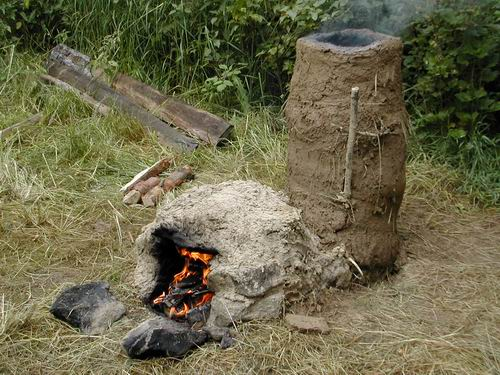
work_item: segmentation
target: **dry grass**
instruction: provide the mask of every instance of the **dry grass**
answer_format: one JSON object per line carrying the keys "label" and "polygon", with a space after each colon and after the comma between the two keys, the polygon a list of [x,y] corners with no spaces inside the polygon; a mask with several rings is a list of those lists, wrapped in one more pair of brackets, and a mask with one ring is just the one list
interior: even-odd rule
{"label": "dry grass", "polygon": [[[9,85],[0,85],[3,91],[0,101],[0,129],[42,108],[47,119],[40,128],[26,131],[0,144],[0,374],[172,374],[183,373],[218,374],[222,373],[297,374],[405,374],[436,373],[492,374],[500,372],[500,269],[498,212],[477,210],[453,192],[453,176],[424,161],[409,165],[408,192],[400,220],[408,262],[401,272],[387,281],[347,291],[323,291],[322,315],[327,317],[333,330],[328,336],[308,335],[291,332],[280,322],[253,322],[239,325],[240,339],[236,346],[224,352],[211,342],[180,361],[162,359],[135,361],[128,359],[120,349],[120,341],[127,331],[143,320],[147,313],[134,294],[131,277],[134,266],[133,241],[143,225],[153,220],[154,212],[121,206],[118,187],[144,166],[169,153],[127,119],[115,115],[104,119],[96,116],[73,96],[36,84],[31,75],[39,66],[30,62],[11,66]],[[199,174],[195,183],[222,181],[231,178],[253,178],[278,188],[284,187],[286,137],[281,119],[264,110],[245,117],[233,117],[238,135],[233,144],[223,150],[204,149],[191,156],[174,155],[176,164],[191,163]],[[85,336],[51,316],[48,309],[56,294],[66,286],[98,278],[110,282],[113,291],[128,307],[128,315],[103,336]],[[317,306],[301,306],[317,315]]]}

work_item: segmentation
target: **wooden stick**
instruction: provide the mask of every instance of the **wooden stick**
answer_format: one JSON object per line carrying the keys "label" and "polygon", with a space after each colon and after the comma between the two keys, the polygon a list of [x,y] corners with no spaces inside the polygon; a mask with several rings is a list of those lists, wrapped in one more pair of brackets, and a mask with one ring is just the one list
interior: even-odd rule
{"label": "wooden stick", "polygon": [[215,146],[219,144],[228,137],[233,127],[223,119],[206,111],[194,107],[170,96],[165,95],[152,87],[147,85],[124,74],[118,74],[113,81],[112,87],[118,92],[126,96],[138,104],[152,113],[157,117],[182,129],[201,140]]}
{"label": "wooden stick", "polygon": [[98,101],[102,101],[106,105],[115,107],[119,109],[124,113],[135,118],[145,127],[158,134],[159,141],[166,145],[185,152],[192,152],[197,148],[198,144],[195,140],[181,133],[142,108],[125,96],[120,94],[104,83],[88,77],[83,74],[57,62],[49,62],[48,71],[49,75],[55,77],[88,94]]}
{"label": "wooden stick", "polygon": [[108,115],[111,111],[110,107],[109,107],[102,103],[97,101],[93,98],[87,94],[75,88],[67,83],[56,78],[48,75],[41,75],[40,78],[43,82],[47,83],[52,84],[63,89],[63,90],[71,92],[75,94],[86,103],[93,107],[95,111],[104,116]]}
{"label": "wooden stick", "polygon": [[18,123],[6,128],[2,130],[0,130],[0,139],[2,139],[15,131],[25,127],[30,126],[37,125],[43,118],[43,114],[41,113],[37,113]]}
{"label": "wooden stick", "polygon": [[166,192],[172,191],[176,187],[180,185],[185,181],[195,178],[191,166],[185,166],[180,168],[175,171],[168,177],[163,181],[163,191]]}
{"label": "wooden stick", "polygon": [[134,178],[120,189],[120,192],[127,193],[135,186],[138,182],[147,180],[151,177],[157,176],[163,172],[168,169],[171,163],[170,159],[165,158],[160,160],[151,166],[143,170],[134,176]]}
{"label": "wooden stick", "polygon": [[345,169],[344,188],[343,193],[345,197],[349,199],[351,196],[352,170],[353,154],[357,128],[358,122],[358,111],[359,89],[358,87],[353,87],[351,91],[351,107],[350,118],[349,131],[346,150]]}

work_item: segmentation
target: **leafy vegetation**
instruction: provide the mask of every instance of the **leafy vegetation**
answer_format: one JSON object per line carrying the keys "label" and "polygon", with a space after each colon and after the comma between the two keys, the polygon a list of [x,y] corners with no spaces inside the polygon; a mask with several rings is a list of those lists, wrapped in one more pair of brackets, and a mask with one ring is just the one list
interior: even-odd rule
{"label": "leafy vegetation", "polygon": [[16,42],[40,47],[45,46],[52,41],[63,28],[61,22],[64,10],[63,6],[64,0],[3,0],[0,3],[0,47],[7,42]]}
{"label": "leafy vegetation", "polygon": [[74,0],[68,5],[66,21],[69,42],[88,52],[107,44],[112,44],[113,48],[109,49],[108,60],[117,61],[123,69],[151,79],[159,85],[171,89],[180,86],[185,89],[192,89],[206,82],[205,93],[218,99],[219,103],[225,105],[241,104],[244,109],[248,102],[270,103],[284,94],[293,68],[296,38],[318,28],[320,24],[338,14],[347,1],[307,0],[285,1],[257,0],[196,0],[190,1],[156,0],[152,1],[126,0]]}
{"label": "leafy vegetation", "polygon": [[[150,315],[132,288],[136,258],[132,243],[144,226],[154,220],[155,210],[123,206],[118,188],[145,167],[162,157],[172,157],[176,167],[190,162],[197,174],[196,179],[180,187],[184,190],[197,184],[220,182],[230,179],[253,179],[280,189],[285,184],[287,135],[283,118],[261,108],[244,115],[231,111],[223,113],[235,126],[236,137],[227,148],[202,148],[192,155],[175,155],[141,130],[136,124],[114,113],[104,117],[98,115],[75,95],[37,81],[36,76],[43,72],[43,55],[11,53],[7,60],[0,59],[0,71],[9,71],[8,80],[0,83],[0,129],[23,118],[30,112],[43,111],[45,119],[41,126],[29,128],[0,142],[0,374],[188,374],[403,374],[496,374],[500,369],[500,307],[498,301],[500,270],[498,266],[498,215],[471,207],[453,188],[457,177],[444,167],[437,168],[426,160],[413,160],[409,162],[407,191],[399,227],[410,260],[403,274],[390,280],[350,291],[324,290],[318,298],[322,312],[312,308],[317,304],[304,304],[298,312],[306,311],[324,316],[331,322],[332,332],[323,336],[290,331],[280,320],[238,324],[238,341],[234,348],[222,351],[217,343],[207,343],[180,361],[164,358],[141,361],[129,359],[121,348],[123,336]],[[88,336],[54,318],[48,308],[63,288],[91,280],[106,280],[117,298],[127,305],[128,314],[102,335]]]}
{"label": "leafy vegetation", "polygon": [[428,152],[439,162],[446,162],[462,171],[465,178],[463,190],[469,192],[481,201],[494,204],[498,202],[500,197],[500,185],[499,156],[500,137],[498,131],[500,104],[499,70],[500,58],[500,3],[493,1],[486,1],[481,3],[460,7],[448,7],[441,9],[414,23],[405,38],[406,56],[404,62],[405,81],[410,87],[407,92],[410,105],[413,115],[414,131],[418,140],[417,146],[418,152]]}
{"label": "leafy vegetation", "polygon": [[[415,14],[429,13],[426,17],[419,17],[404,34],[405,48],[404,70],[408,106],[412,114],[414,140],[411,146],[413,157],[419,158],[422,153],[435,162],[453,167],[462,174],[462,190],[469,193],[478,202],[497,205],[500,195],[498,115],[499,106],[500,6],[497,1],[443,0],[438,1],[340,0],[254,0],[175,1],[171,0],[4,0],[0,5],[0,45],[12,44],[47,49],[49,44],[64,42],[93,56],[97,64],[113,71],[125,71],[165,91],[200,100],[221,110],[232,108],[249,114],[256,105],[281,105],[285,99],[293,67],[296,39],[324,25],[331,27],[369,27],[386,32],[399,32]],[[8,79],[9,71],[0,71],[0,79]],[[428,13],[436,3],[442,5],[438,10]],[[12,56],[13,50],[8,48],[3,50]]]}

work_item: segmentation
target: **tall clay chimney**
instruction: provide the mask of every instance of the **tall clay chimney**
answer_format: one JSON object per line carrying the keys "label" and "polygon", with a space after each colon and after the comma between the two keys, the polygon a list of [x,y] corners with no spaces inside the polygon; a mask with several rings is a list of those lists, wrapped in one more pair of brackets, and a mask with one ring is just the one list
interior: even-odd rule
{"label": "tall clay chimney", "polygon": [[[402,45],[400,39],[363,29],[347,29],[324,34],[316,34],[299,39],[297,43],[297,57],[288,100],[285,111],[289,129],[288,172],[288,190],[292,204],[302,209],[305,221],[320,238],[324,252],[340,240],[344,242],[355,262],[365,270],[382,271],[392,268],[399,252],[399,243],[396,222],[405,187],[405,159],[407,114],[403,99],[401,77],[401,65]],[[351,90],[354,86],[359,88],[359,119],[354,147],[352,167],[352,194],[349,198],[342,194],[344,184],[346,151],[350,119]]]}

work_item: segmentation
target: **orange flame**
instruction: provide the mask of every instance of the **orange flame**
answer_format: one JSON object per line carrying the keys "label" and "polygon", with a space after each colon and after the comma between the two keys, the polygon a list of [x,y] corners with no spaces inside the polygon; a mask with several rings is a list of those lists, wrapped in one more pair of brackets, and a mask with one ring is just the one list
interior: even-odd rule
{"label": "orange flame", "polygon": [[[172,285],[179,283],[188,277],[197,274],[190,270],[191,261],[201,261],[205,266],[202,271],[202,285],[207,286],[208,284],[208,276],[211,271],[209,264],[210,261],[215,255],[200,252],[190,251],[186,248],[178,248],[179,254],[185,258],[183,269],[178,273],[173,276],[173,280],[168,292],[172,293]],[[169,313],[170,317],[174,317],[178,318],[186,316],[189,311],[194,308],[210,302],[214,294],[213,292],[206,292],[197,300],[191,302],[191,306],[184,302],[182,308],[179,312],[176,307],[171,307]],[[163,302],[167,296],[165,292],[164,292],[153,300],[153,304],[159,304]],[[194,293],[192,290],[188,290],[186,294],[190,295]]]}

